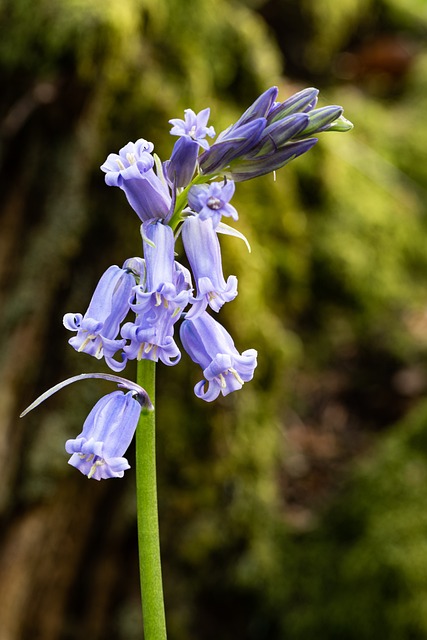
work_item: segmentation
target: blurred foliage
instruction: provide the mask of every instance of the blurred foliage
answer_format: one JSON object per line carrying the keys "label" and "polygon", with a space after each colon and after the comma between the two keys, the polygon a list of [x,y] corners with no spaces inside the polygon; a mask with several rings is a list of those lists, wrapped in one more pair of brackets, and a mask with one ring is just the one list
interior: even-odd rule
{"label": "blurred foliage", "polygon": [[[272,176],[237,186],[234,203],[240,214],[238,226],[252,244],[251,255],[239,240],[223,236],[224,271],[239,276],[239,297],[221,311],[220,318],[233,334],[238,349],[257,347],[260,359],[255,379],[240,392],[207,406],[192,396],[199,374],[185,356],[176,368],[159,368],[158,398],[160,511],[167,611],[171,639],[307,639],[427,638],[425,547],[426,409],[422,399],[427,383],[426,123],[427,53],[422,46],[427,20],[421,0],[266,1],[156,0],[42,0],[38,2],[1,0],[0,75],[4,89],[0,104],[2,134],[1,201],[23,172],[27,187],[27,223],[33,234],[22,239],[21,253],[39,233],[41,241],[21,262],[18,251],[12,261],[16,281],[5,280],[9,296],[2,320],[9,332],[22,314],[31,314],[44,298],[33,294],[51,287],[56,299],[46,310],[38,357],[31,365],[23,387],[34,394],[64,377],[96,366],[67,347],[60,319],[65,311],[83,311],[100,274],[108,266],[140,252],[138,222],[119,191],[107,189],[98,168],[106,154],[141,136],[153,141],[164,160],[173,148],[166,121],[188,109],[211,107],[211,122],[220,132],[267,86],[278,83],[282,98],[310,83],[321,82],[320,104],[341,103],[356,129],[350,134],[327,133],[310,153]],[[72,437],[101,388],[94,385],[56,398],[33,419],[23,468],[16,480],[16,494],[24,505],[51,498],[68,468],[51,454],[61,438]],[[140,636],[130,587],[113,606],[109,624],[116,638]],[[121,486],[125,525],[131,529],[132,475]],[[69,619],[80,614],[70,606]]]}
{"label": "blurred foliage", "polygon": [[369,640],[374,637],[385,637],[395,640],[426,638],[427,624],[426,589],[426,558],[427,522],[425,511],[427,468],[427,406],[425,400],[416,410],[390,432],[386,440],[376,446],[367,459],[360,463],[342,491],[339,500],[325,511],[318,526],[313,531],[294,536],[282,545],[283,567],[293,585],[291,595],[282,592],[283,602],[288,598],[283,633],[286,638],[299,638],[315,636],[331,639],[340,638]]}

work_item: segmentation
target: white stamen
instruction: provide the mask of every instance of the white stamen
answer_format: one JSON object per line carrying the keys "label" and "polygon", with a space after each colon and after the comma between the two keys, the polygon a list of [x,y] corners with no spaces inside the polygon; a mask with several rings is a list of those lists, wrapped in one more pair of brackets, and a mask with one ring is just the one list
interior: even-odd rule
{"label": "white stamen", "polygon": [[78,350],[78,352],[82,352],[87,345],[90,341],[96,338],[96,336],[91,334],[87,336],[87,337],[80,346]]}
{"label": "white stamen", "polygon": [[105,460],[101,459],[99,459],[93,464],[88,474],[88,479],[91,479],[93,476],[97,468],[98,467],[104,464],[105,464]]}
{"label": "white stamen", "polygon": [[228,371],[234,376],[239,383],[243,386],[244,382],[238,373],[234,368],[230,368]]}

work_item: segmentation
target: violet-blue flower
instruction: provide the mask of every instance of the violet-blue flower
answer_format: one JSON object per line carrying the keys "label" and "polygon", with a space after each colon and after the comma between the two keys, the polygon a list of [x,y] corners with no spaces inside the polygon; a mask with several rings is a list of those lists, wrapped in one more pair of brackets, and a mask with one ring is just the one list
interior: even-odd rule
{"label": "violet-blue flower", "polygon": [[162,313],[156,316],[155,323],[149,312],[142,313],[137,315],[135,321],[126,323],[122,326],[121,335],[128,341],[123,350],[129,360],[138,359],[136,360],[148,359],[156,362],[159,360],[166,365],[171,366],[177,364],[181,357],[181,353],[173,337],[174,325],[179,319],[179,315],[174,315],[162,309]]}
{"label": "violet-blue flower", "polygon": [[125,346],[125,340],[118,338],[120,325],[130,309],[130,305],[133,294],[132,290],[135,284],[134,276],[127,270],[114,265],[107,269],[101,278],[95,290],[85,315],[69,313],[65,314],[63,321],[65,327],[71,331],[76,331],[77,335],[69,339],[69,343],[76,351],[88,353],[98,359],[104,357],[109,367],[116,371],[120,371],[126,366],[126,359],[119,362],[114,359],[114,354]]}
{"label": "violet-blue flower", "polygon": [[145,281],[134,287],[136,298],[135,303],[131,304],[131,308],[138,313],[148,313],[150,308],[154,319],[164,308],[168,313],[176,315],[189,303],[190,289],[185,282],[177,281],[178,276],[174,253],[174,235],[171,227],[159,221],[151,221],[142,224],[143,247],[145,259]]}
{"label": "violet-blue flower", "polygon": [[124,192],[130,205],[138,215],[142,221],[157,218],[167,218],[172,201],[169,188],[163,175],[158,176],[153,169],[154,159],[151,153],[154,145],[141,138],[135,143],[130,142],[121,149],[118,154],[110,154],[101,168],[106,174],[105,181],[107,185],[120,187]]}
{"label": "violet-blue flower", "polygon": [[208,184],[195,185],[190,188],[188,195],[188,203],[192,210],[198,213],[201,220],[212,219],[213,226],[215,229],[223,216],[231,217],[235,220],[238,220],[238,214],[236,209],[229,203],[235,191],[235,186],[233,180],[229,180],[223,183],[215,182]]}
{"label": "violet-blue flower", "polygon": [[81,433],[74,439],[67,440],[65,447],[67,453],[72,454],[68,462],[90,478],[98,480],[115,477],[123,477],[124,471],[130,468],[127,459],[123,457],[134,435],[142,407],[138,394],[132,391],[125,393],[121,391],[115,391],[101,398],[93,408],[86,419]]}
{"label": "violet-blue flower", "polygon": [[187,136],[198,143],[202,148],[207,149],[209,148],[209,143],[205,138],[207,136],[211,137],[215,136],[215,131],[213,126],[206,126],[210,115],[210,109],[206,108],[196,115],[194,111],[190,109],[186,109],[184,112],[184,119],[172,119],[168,122],[173,125],[170,134],[180,136]]}
{"label": "violet-blue flower", "polygon": [[226,283],[224,278],[222,268],[220,246],[216,231],[213,226],[212,217],[202,221],[198,216],[189,216],[184,222],[182,228],[182,237],[185,251],[193,274],[197,289],[197,295],[192,298],[193,308],[187,313],[187,317],[195,317],[204,311],[208,305],[215,311],[219,311],[223,304],[232,300],[237,296],[237,278],[233,275],[229,276]]}
{"label": "violet-blue flower", "polygon": [[252,379],[257,365],[257,351],[253,349],[244,350],[241,355],[235,347],[233,339],[223,326],[205,312],[192,320],[185,319],[180,328],[180,337],[184,348],[194,362],[200,365],[203,371],[204,379],[195,385],[194,390],[197,397],[209,402],[215,400],[219,394],[225,396],[232,392],[241,388],[244,383]]}

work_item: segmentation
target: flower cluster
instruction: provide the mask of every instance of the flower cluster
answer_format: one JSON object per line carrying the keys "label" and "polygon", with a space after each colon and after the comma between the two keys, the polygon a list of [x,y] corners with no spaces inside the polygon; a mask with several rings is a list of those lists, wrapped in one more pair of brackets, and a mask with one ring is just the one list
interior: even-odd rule
{"label": "flower cluster", "polygon": [[[257,352],[253,349],[238,351],[230,334],[214,317],[225,304],[237,297],[238,283],[236,275],[224,277],[218,233],[243,237],[237,230],[225,224],[224,217],[238,221],[238,214],[231,202],[235,189],[235,183],[273,172],[314,146],[319,132],[349,130],[353,126],[342,116],[343,110],[339,105],[316,108],[318,91],[309,87],[283,102],[277,102],[278,89],[273,87],[263,93],[236,122],[219,134],[211,145],[207,139],[215,137],[214,127],[208,125],[210,110],[206,108],[197,114],[187,108],[183,119],[171,119],[171,134],[177,137],[170,158],[163,163],[154,153],[153,144],[143,139],[128,143],[117,154],[111,153],[101,167],[107,185],[119,187],[140,220],[143,257],[128,258],[122,266],[110,266],[101,277],[85,315],[69,313],[64,316],[64,326],[76,334],[68,341],[73,348],[105,361],[112,370],[121,372],[129,360],[147,359],[171,366],[180,360],[181,352],[176,340],[175,329],[180,322],[179,336],[182,346],[193,361],[202,368],[202,378],[194,387],[196,396],[209,402],[235,391],[252,379],[257,362]],[[125,394],[117,391],[101,399],[88,416],[80,436],[67,442],[66,449],[71,455],[70,463],[87,475],[97,479],[122,475],[128,464],[123,455],[135,430],[141,407],[134,389]],[[180,252],[177,243],[178,237],[191,271],[175,259]]]}

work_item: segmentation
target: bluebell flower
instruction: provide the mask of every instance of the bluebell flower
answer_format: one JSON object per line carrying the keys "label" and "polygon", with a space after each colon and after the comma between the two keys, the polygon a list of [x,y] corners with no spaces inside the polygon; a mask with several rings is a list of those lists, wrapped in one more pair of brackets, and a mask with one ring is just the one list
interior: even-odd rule
{"label": "bluebell flower", "polygon": [[191,182],[196,168],[199,149],[199,143],[189,137],[185,136],[179,138],[175,144],[173,150],[170,160],[163,163],[163,170],[170,184],[177,188],[185,187]]}
{"label": "bluebell flower", "polygon": [[130,468],[127,459],[123,457],[130,444],[136,429],[142,406],[139,396],[133,391],[128,391],[125,395],[124,391],[115,391],[101,398],[93,408],[86,419],[81,433],[74,439],[67,440],[65,447],[67,453],[72,454],[69,463],[90,478],[98,480],[115,477],[123,477],[124,471]]}
{"label": "bluebell flower", "polygon": [[171,366],[177,364],[181,357],[181,353],[173,337],[174,325],[179,319],[179,315],[174,315],[163,310],[163,312],[156,316],[155,322],[149,312],[138,314],[134,322],[129,322],[124,324],[121,330],[121,335],[126,339],[127,343],[124,348],[127,359],[131,360],[136,359],[138,360],[147,359],[157,362],[159,360],[166,365]]}
{"label": "bluebell flower", "polygon": [[188,216],[182,226],[182,236],[184,247],[194,278],[198,294],[190,300],[193,304],[192,309],[188,312],[187,317],[194,317],[204,311],[208,305],[215,311],[219,311],[223,304],[232,300],[237,296],[237,278],[233,275],[228,278],[226,283],[224,278],[222,268],[220,246],[216,231],[213,226],[212,217],[202,221],[198,216]]}
{"label": "bluebell flower", "polygon": [[257,365],[257,351],[253,349],[245,350],[242,354],[238,352],[230,335],[223,326],[206,313],[191,320],[185,319],[180,328],[180,337],[184,348],[194,362],[201,366],[204,379],[195,385],[194,390],[197,397],[209,402],[214,400],[221,394],[225,396],[234,391],[242,388],[243,384],[252,379]]}
{"label": "bluebell flower", "polygon": [[120,325],[129,310],[135,284],[135,277],[127,270],[114,265],[108,268],[101,278],[95,290],[85,315],[69,313],[65,314],[63,321],[65,327],[71,331],[76,331],[77,335],[69,339],[69,344],[77,351],[86,353],[98,359],[104,357],[109,367],[116,371],[121,371],[126,365],[126,359],[119,362],[114,359],[116,352],[124,347],[125,341],[118,337]]}
{"label": "bluebell flower", "polygon": [[106,174],[105,181],[107,185],[120,187],[124,192],[130,205],[143,221],[155,218],[166,218],[169,212],[172,200],[169,188],[163,175],[158,176],[153,169],[154,159],[150,152],[154,149],[152,143],[141,139],[134,143],[129,143],[119,151],[119,154],[110,154],[101,168]]}
{"label": "bluebell flower", "polygon": [[198,213],[201,220],[212,219],[213,227],[216,228],[222,216],[231,217],[236,221],[239,217],[236,209],[229,203],[235,191],[234,181],[230,180],[223,183],[215,182],[208,184],[195,185],[190,188],[188,195],[188,203],[192,210]]}
{"label": "bluebell flower", "polygon": [[113,392],[99,400],[93,408],[85,421],[82,432],[75,439],[71,439],[66,442],[66,451],[72,455],[68,462],[90,478],[100,479],[114,477],[122,477],[125,470],[130,467],[127,461],[123,456],[132,440],[142,408],[146,412],[152,411],[154,407],[145,389],[136,383],[113,374],[103,373],[84,373],[72,377],[65,380],[46,391],[21,413],[20,417],[23,417],[51,396],[68,385],[78,381],[93,379],[102,379],[114,382],[122,389],[126,389],[127,393],[120,391]]}
{"label": "bluebell flower", "polygon": [[180,119],[172,119],[168,122],[173,125],[172,129],[170,131],[170,135],[184,136],[188,137],[197,142],[202,148],[207,149],[209,148],[209,142],[205,139],[206,135],[210,137],[215,136],[215,129],[211,126],[206,126],[210,115],[210,109],[206,108],[196,115],[194,111],[190,109],[186,109],[184,112],[184,120]]}
{"label": "bluebell flower", "polygon": [[159,221],[153,221],[142,224],[142,231],[145,262],[145,278],[133,288],[136,300],[130,306],[137,314],[135,320],[122,325],[121,335],[127,342],[123,349],[127,359],[150,359],[156,361],[161,360],[164,364],[171,365],[178,363],[181,355],[173,337],[175,323],[180,319],[182,310],[188,305],[192,288],[188,271],[174,260],[174,236],[171,227]]}
{"label": "bluebell flower", "polygon": [[174,235],[171,227],[158,221],[152,221],[142,224],[143,247],[145,259],[145,279],[133,288],[137,300],[130,306],[136,313],[151,313],[152,317],[156,318],[159,312],[165,310],[171,314],[177,315],[188,303],[190,295],[190,287],[179,277],[182,272],[177,270],[174,253]]}

